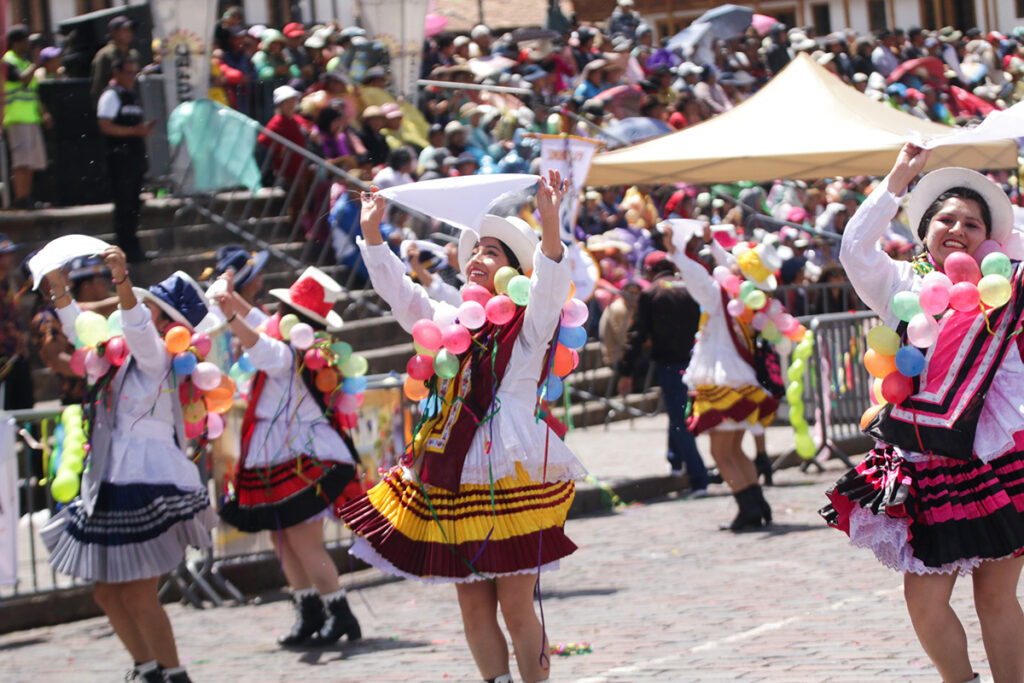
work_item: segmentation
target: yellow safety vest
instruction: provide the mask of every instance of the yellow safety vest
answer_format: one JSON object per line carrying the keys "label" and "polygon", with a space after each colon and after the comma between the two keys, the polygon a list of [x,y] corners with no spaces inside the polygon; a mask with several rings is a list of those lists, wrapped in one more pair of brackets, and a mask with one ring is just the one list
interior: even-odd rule
{"label": "yellow safety vest", "polygon": [[[4,102],[3,125],[18,124],[37,124],[42,122],[38,96],[38,82],[34,77],[28,86],[17,80],[7,80],[4,84]],[[3,57],[4,61],[18,69],[19,73],[23,74],[32,65],[30,61],[19,57],[12,51],[8,51]]]}

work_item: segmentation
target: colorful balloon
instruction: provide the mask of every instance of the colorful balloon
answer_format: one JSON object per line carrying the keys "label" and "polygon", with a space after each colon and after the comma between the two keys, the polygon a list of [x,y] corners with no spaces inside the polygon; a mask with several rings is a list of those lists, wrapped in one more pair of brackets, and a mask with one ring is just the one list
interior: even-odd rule
{"label": "colorful balloon", "polygon": [[962,312],[977,311],[980,304],[980,293],[976,285],[970,282],[962,281],[953,285],[950,291],[950,306],[955,310]]}
{"label": "colorful balloon", "polygon": [[586,321],[589,315],[589,310],[586,304],[577,298],[572,298],[562,307],[561,324],[567,327],[577,327],[583,325]]}
{"label": "colorful balloon", "polygon": [[220,437],[224,433],[225,423],[223,418],[220,414],[214,413],[208,413],[206,416],[206,421],[207,437],[212,440]]}
{"label": "colorful balloon", "polygon": [[560,343],[555,346],[552,368],[554,374],[560,377],[564,377],[572,371],[572,356],[569,348]]}
{"label": "colorful balloon", "polygon": [[81,311],[75,320],[75,331],[77,338],[81,341],[84,346],[95,346],[101,342],[106,341],[109,333],[107,320],[101,315],[93,311]]}
{"label": "colorful balloon", "polygon": [[912,318],[907,327],[907,336],[909,341],[915,346],[922,348],[932,347],[937,339],[938,333],[938,325],[934,318],[924,313],[919,313]]}
{"label": "colorful balloon", "polygon": [[167,350],[172,354],[181,353],[187,349],[191,340],[191,335],[187,328],[179,324],[171,326],[166,332],[164,337]]}
{"label": "colorful balloon", "polygon": [[106,373],[111,368],[111,363],[104,357],[99,354],[96,348],[90,348],[87,353],[85,359],[85,369],[88,374],[99,377]]}
{"label": "colorful balloon", "polygon": [[765,293],[759,289],[755,289],[746,296],[742,297],[745,304],[751,309],[757,311],[764,307],[767,303],[767,297]]}
{"label": "colorful balloon", "polygon": [[239,357],[238,362],[239,367],[244,373],[248,374],[252,373],[256,371],[256,369],[253,365],[249,357],[245,352]]}
{"label": "colorful balloon", "polygon": [[205,392],[216,388],[221,383],[221,373],[219,368],[213,363],[204,361],[199,363],[191,374],[192,380],[196,387]]}
{"label": "colorful balloon", "polygon": [[307,323],[300,322],[292,326],[290,333],[290,341],[293,347],[301,351],[309,348],[313,343],[315,338],[313,328]]}
{"label": "colorful balloon", "polygon": [[913,382],[911,378],[907,377],[900,373],[896,372],[891,374],[882,380],[881,393],[885,400],[890,403],[897,405],[910,396],[913,389]]}
{"label": "colorful balloon", "polygon": [[902,291],[895,294],[893,298],[892,307],[893,313],[901,320],[908,322],[916,315],[920,314],[922,310],[918,299],[918,295],[909,291]]}
{"label": "colorful balloon", "polygon": [[926,364],[926,360],[924,355],[919,349],[914,346],[903,346],[897,353],[894,358],[896,369],[903,375],[907,377],[915,377],[922,372]]}
{"label": "colorful balloon", "polygon": [[410,375],[405,381],[403,388],[405,396],[410,400],[418,402],[424,399],[430,394],[429,390],[421,380],[417,380]]}
{"label": "colorful balloon", "polygon": [[879,403],[869,407],[862,415],[860,419],[860,427],[862,431],[866,430],[871,422],[880,411],[884,408],[885,404],[883,403]]}
{"label": "colorful balloon", "polygon": [[814,458],[817,452],[817,448],[813,440],[809,434],[805,433],[796,433],[794,437],[795,450],[800,457],[804,459],[809,459]]}
{"label": "colorful balloon", "polygon": [[420,381],[424,381],[430,378],[434,374],[433,363],[434,359],[428,355],[422,354],[417,354],[410,359],[407,364],[407,372],[410,377]]}
{"label": "colorful balloon", "polygon": [[524,306],[528,304],[530,291],[531,282],[528,277],[521,275],[517,275],[508,282],[508,295],[516,305]]}
{"label": "colorful balloon", "polygon": [[335,403],[335,410],[336,410],[344,414],[351,414],[355,413],[359,405],[359,399],[356,394],[342,393],[338,397]]}
{"label": "colorful balloon", "polygon": [[451,379],[457,375],[459,368],[459,360],[457,356],[446,349],[441,349],[434,359],[433,366],[434,371],[440,377],[444,379]]}
{"label": "colorful balloon", "polygon": [[882,324],[869,330],[867,337],[868,346],[880,355],[894,356],[900,347],[900,339],[896,332]]}
{"label": "colorful balloon", "polygon": [[175,355],[173,359],[172,364],[175,373],[184,376],[190,375],[195,369],[198,363],[196,356],[190,351],[184,351]]}
{"label": "colorful balloon", "polygon": [[486,313],[484,307],[477,301],[470,300],[464,302],[459,308],[459,322],[468,329],[473,330],[480,328],[486,320]]}
{"label": "colorful balloon", "polygon": [[204,421],[192,422],[185,422],[185,434],[188,439],[197,439],[202,435],[205,427],[205,419]]}
{"label": "colorful balloon", "polygon": [[355,377],[363,375],[368,371],[368,363],[364,356],[353,354],[339,364],[339,368],[346,377]]}
{"label": "colorful balloon", "polygon": [[293,327],[301,322],[296,314],[286,314],[280,318],[278,328],[281,339],[288,341]]}
{"label": "colorful balloon", "polygon": [[472,340],[471,333],[462,325],[454,322],[442,329],[442,346],[449,352],[457,355],[463,353],[470,347]]}
{"label": "colorful balloon", "polygon": [[919,303],[922,310],[925,314],[932,315],[937,315],[945,311],[949,303],[949,289],[944,287],[942,283],[938,282],[924,283],[919,293]]}
{"label": "colorful balloon", "polygon": [[367,389],[368,383],[367,379],[363,376],[359,376],[357,377],[345,377],[342,383],[342,388],[345,393],[356,394],[362,393]]}
{"label": "colorful balloon", "polygon": [[201,399],[184,405],[183,404],[182,409],[183,418],[186,423],[193,422],[198,422],[204,419],[207,415],[208,411],[205,404]]}
{"label": "colorful balloon", "polygon": [[874,377],[879,378],[883,378],[897,370],[895,359],[895,355],[887,355],[881,354],[870,347],[865,353],[864,358],[864,364],[869,373]]}
{"label": "colorful balloon", "polygon": [[463,302],[476,302],[482,306],[491,298],[491,293],[483,286],[476,284],[467,284],[462,290],[461,294]]}
{"label": "colorful balloon", "polygon": [[736,274],[730,274],[723,286],[727,292],[732,296],[736,296],[740,294],[743,282]]}
{"label": "colorful balloon", "polygon": [[115,366],[120,367],[129,354],[129,350],[126,342],[123,336],[113,336],[107,342],[105,346],[104,355],[111,364]]}
{"label": "colorful balloon", "polygon": [[993,273],[995,274],[986,275],[979,281],[977,286],[980,302],[992,308],[997,308],[1003,306],[1010,300],[1012,293],[1010,281],[1003,274]]}
{"label": "colorful balloon", "polygon": [[538,392],[545,400],[554,401],[558,399],[562,396],[564,389],[563,381],[557,375],[549,375],[545,383]]}
{"label": "colorful balloon", "polygon": [[488,321],[495,325],[503,325],[511,320],[516,311],[516,305],[510,297],[502,293],[491,298],[485,306],[485,313]]}
{"label": "colorful balloon", "polygon": [[999,252],[995,252],[984,256],[980,263],[980,269],[983,276],[996,275],[1001,275],[1008,280],[1012,274],[1012,266],[1009,258],[1003,253]]}
{"label": "colorful balloon", "polygon": [[442,335],[441,328],[432,320],[422,319],[413,324],[412,335],[415,342],[428,351],[436,351],[441,347],[442,339]]}
{"label": "colorful balloon", "polygon": [[922,279],[922,284],[937,283],[941,283],[947,290],[952,287],[953,283],[946,274],[938,270],[934,270],[926,274]]}
{"label": "colorful balloon", "polygon": [[497,270],[494,276],[494,285],[495,291],[499,294],[504,294],[508,293],[508,286],[510,281],[519,275],[517,270],[509,266],[503,266]]}
{"label": "colorful balloon", "polygon": [[190,345],[195,348],[199,356],[205,358],[210,352],[212,345],[212,339],[205,333],[201,332],[197,332],[191,335]]}
{"label": "colorful balloon", "polygon": [[[987,239],[980,244],[974,252],[973,257],[979,264],[983,264],[984,260],[990,255],[998,253],[1005,257],[1005,254],[1002,254],[1002,245],[995,240]],[[984,268],[982,266],[982,273],[986,275]],[[1007,264],[1009,263],[1007,259]]]}
{"label": "colorful balloon", "polygon": [[108,339],[123,335],[122,317],[120,309],[116,309],[107,319]]}
{"label": "colorful balloon", "polygon": [[311,348],[306,350],[303,356],[303,364],[309,369],[314,371],[319,370],[325,367],[326,361],[320,353],[319,349]]}
{"label": "colorful balloon", "polygon": [[956,252],[951,253],[947,256],[944,262],[944,270],[947,275],[954,284],[961,282],[969,282],[975,285],[981,278],[981,271],[978,262],[971,256],[964,252]]}
{"label": "colorful balloon", "polygon": [[338,373],[332,368],[325,368],[317,371],[315,378],[315,385],[318,390],[324,393],[332,392],[338,386]]}
{"label": "colorful balloon", "polygon": [[559,332],[558,341],[568,347],[574,349],[578,349],[584,346],[587,341],[587,333],[585,329],[581,327],[570,327],[562,326]]}
{"label": "colorful balloon", "polygon": [[739,291],[739,298],[745,301],[748,295],[755,291],[758,291],[756,287],[753,283],[748,280],[741,283]]}
{"label": "colorful balloon", "polygon": [[458,308],[447,304],[441,304],[436,307],[434,311],[433,318],[434,322],[443,330],[455,323],[458,317]]}
{"label": "colorful balloon", "polygon": [[734,317],[739,317],[748,309],[745,303],[739,299],[730,299],[726,306],[727,312]]}

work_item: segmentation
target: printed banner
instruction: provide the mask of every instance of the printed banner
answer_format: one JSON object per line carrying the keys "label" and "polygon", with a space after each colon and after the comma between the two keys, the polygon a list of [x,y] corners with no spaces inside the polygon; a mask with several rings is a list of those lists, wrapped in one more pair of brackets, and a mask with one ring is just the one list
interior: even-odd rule
{"label": "printed banner", "polygon": [[16,424],[14,418],[8,418],[0,422],[0,585],[10,586],[17,583],[17,545],[18,511],[17,481],[18,475],[15,438],[16,432]]}
{"label": "printed banner", "polygon": [[601,142],[596,140],[566,135],[540,135],[541,149],[541,175],[546,178],[550,170],[558,171],[570,184],[570,191],[564,198],[560,209],[562,240],[570,243],[581,203],[581,197],[593,157]]}
{"label": "printed banner", "polygon": [[387,48],[389,55],[393,91],[404,96],[406,100],[416,104],[418,91],[417,84],[420,69],[428,4],[427,0],[360,0],[360,6],[362,22],[367,34]]}
{"label": "printed banner", "polygon": [[161,41],[160,53],[165,86],[166,112],[170,112],[181,103],[194,101],[208,96],[210,73],[211,45],[215,21],[216,3],[208,0],[151,0],[150,6],[154,24],[153,35]]}

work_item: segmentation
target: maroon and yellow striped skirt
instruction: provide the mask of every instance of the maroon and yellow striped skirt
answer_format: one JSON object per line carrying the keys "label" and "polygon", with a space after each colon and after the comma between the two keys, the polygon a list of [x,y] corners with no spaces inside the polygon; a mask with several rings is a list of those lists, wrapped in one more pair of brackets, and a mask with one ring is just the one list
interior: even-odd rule
{"label": "maroon and yellow striped skirt", "polygon": [[713,385],[698,385],[692,406],[691,414],[688,420],[688,428],[695,435],[714,428],[727,420],[743,425],[770,425],[778,407],[778,400],[758,386],[748,385],[738,388]]}
{"label": "maroon and yellow striped skirt", "polygon": [[402,468],[396,467],[364,495],[350,501],[341,508],[340,516],[358,537],[353,553],[379,569],[401,575],[440,581],[468,581],[537,570],[575,552],[576,546],[564,533],[563,526],[575,492],[574,481],[534,482],[518,464],[516,474],[488,484],[462,485],[457,493],[404,479]]}

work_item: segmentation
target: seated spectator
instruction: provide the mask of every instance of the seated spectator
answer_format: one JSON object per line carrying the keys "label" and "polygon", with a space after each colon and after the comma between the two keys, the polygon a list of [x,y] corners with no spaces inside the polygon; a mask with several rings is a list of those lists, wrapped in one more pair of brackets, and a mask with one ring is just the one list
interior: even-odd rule
{"label": "seated spectator", "polygon": [[372,183],[382,189],[393,187],[414,182],[411,174],[414,169],[414,159],[410,151],[404,147],[400,147],[389,152],[386,166],[373,177]]}
{"label": "seated spectator", "polygon": [[362,121],[362,129],[359,135],[366,150],[365,161],[371,166],[376,166],[386,161],[390,148],[382,131],[386,122],[384,114],[380,106],[372,105],[363,110],[361,117]]}
{"label": "seated spectator", "polygon": [[320,154],[331,163],[345,170],[349,170],[358,166],[358,159],[365,156],[366,152],[361,140],[353,128],[349,125],[348,110],[343,101],[338,101],[334,104],[324,107],[317,118],[316,128],[319,134],[320,142]]}
{"label": "seated spectator", "polygon": [[290,62],[284,50],[287,45],[284,35],[279,31],[272,29],[267,29],[262,34],[260,48],[252,57],[252,63],[257,73],[258,79],[262,81],[280,81],[284,82],[301,78],[301,72],[298,66]]}

